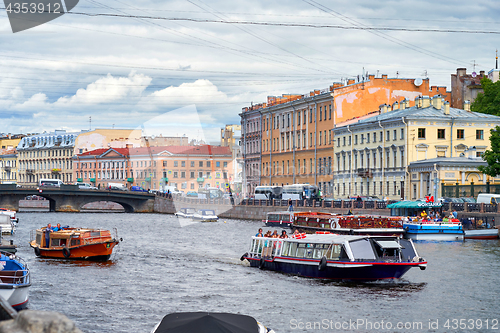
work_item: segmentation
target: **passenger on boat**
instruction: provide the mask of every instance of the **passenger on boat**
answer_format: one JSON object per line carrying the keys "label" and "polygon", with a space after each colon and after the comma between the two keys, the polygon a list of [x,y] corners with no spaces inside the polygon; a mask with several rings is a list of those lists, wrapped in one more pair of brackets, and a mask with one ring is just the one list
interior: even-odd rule
{"label": "passenger on boat", "polygon": [[288,207],[289,205],[288,210],[288,211],[293,212],[293,203],[291,197],[288,201]]}
{"label": "passenger on boat", "polygon": [[265,237],[271,238],[272,236],[272,234],[270,230],[269,231],[268,230],[264,236]]}
{"label": "passenger on boat", "polygon": [[423,218],[427,217],[427,214],[425,210],[424,209],[421,213],[421,217]]}
{"label": "passenger on boat", "polygon": [[58,231],[63,230],[63,229],[60,224],[59,222],[56,227],[55,227],[51,229],[55,232]]}
{"label": "passenger on boat", "polygon": [[442,222],[449,222],[449,221],[448,217],[445,216],[442,220]]}
{"label": "passenger on boat", "polygon": [[50,232],[54,231],[53,230],[51,224],[49,223],[45,229],[45,247],[48,248],[50,247]]}
{"label": "passenger on boat", "polygon": [[270,236],[273,238],[279,238],[279,236],[277,230],[274,230],[273,234]]}
{"label": "passenger on boat", "polygon": [[254,236],[257,237],[264,237],[263,231],[262,228],[259,228],[258,233]]}
{"label": "passenger on boat", "polygon": [[288,238],[288,236],[285,230],[282,230],[282,233],[279,237],[279,238],[284,239],[284,238]]}
{"label": "passenger on boat", "polygon": [[300,233],[298,229],[295,229],[293,235],[299,235]]}

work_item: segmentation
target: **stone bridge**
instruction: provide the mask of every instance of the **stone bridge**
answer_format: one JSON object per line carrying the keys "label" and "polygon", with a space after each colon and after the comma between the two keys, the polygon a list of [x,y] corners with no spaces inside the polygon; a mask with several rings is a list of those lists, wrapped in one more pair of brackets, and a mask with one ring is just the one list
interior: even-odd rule
{"label": "stone bridge", "polygon": [[105,201],[118,203],[124,208],[125,212],[133,213],[134,212],[149,213],[154,212],[154,204],[155,198],[154,194],[137,192],[123,191],[95,190],[85,190],[79,189],[77,185],[62,185],[58,188],[19,187],[14,184],[2,184],[0,187],[0,207],[18,211],[19,207],[19,201],[28,196],[37,195],[46,198],[50,203],[50,211],[61,212],[80,212],[83,206],[89,203],[99,201]]}

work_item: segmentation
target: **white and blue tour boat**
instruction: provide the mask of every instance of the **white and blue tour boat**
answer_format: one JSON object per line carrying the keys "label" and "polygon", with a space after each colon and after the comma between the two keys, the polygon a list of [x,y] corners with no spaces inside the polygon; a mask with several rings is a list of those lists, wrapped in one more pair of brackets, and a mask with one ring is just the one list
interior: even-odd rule
{"label": "white and blue tour boat", "polygon": [[423,270],[427,267],[427,262],[419,256],[412,241],[394,236],[364,236],[325,234],[302,234],[298,238],[280,238],[252,237],[250,250],[241,257],[242,261],[246,259],[253,267],[313,278],[341,280],[370,281],[401,278],[410,268],[417,267]]}
{"label": "white and blue tour boat", "polygon": [[31,286],[29,270],[26,262],[17,256],[11,253],[1,252],[0,255],[0,294],[14,309],[21,310],[27,308],[29,297],[29,287]]}

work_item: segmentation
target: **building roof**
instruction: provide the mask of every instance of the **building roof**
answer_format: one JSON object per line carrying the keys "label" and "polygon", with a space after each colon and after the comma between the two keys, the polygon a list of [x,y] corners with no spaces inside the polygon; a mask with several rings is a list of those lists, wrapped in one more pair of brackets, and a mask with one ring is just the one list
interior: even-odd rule
{"label": "building roof", "polygon": [[432,106],[424,108],[412,107],[401,110],[390,111],[368,118],[359,120],[356,124],[363,124],[400,118],[413,119],[426,119],[431,118],[436,119],[459,119],[471,121],[496,121],[500,122],[500,117],[498,116],[487,114],[467,111],[450,107],[449,115],[444,114],[444,105],[441,109],[437,109]]}
{"label": "building roof", "polygon": [[415,161],[410,163],[408,167],[413,167],[427,165],[431,165],[436,164],[441,166],[444,165],[468,165],[473,166],[486,165],[487,162],[480,158],[456,157],[438,157],[435,158],[424,160]]}
{"label": "building roof", "polygon": [[129,155],[129,149],[127,148],[101,148],[97,149],[85,152],[86,153],[77,154],[78,157],[93,156],[98,156],[102,155],[107,152],[111,150],[113,150],[117,152],[122,155],[127,156]]}
{"label": "building roof", "polygon": [[231,150],[229,147],[225,147],[208,145],[203,145],[199,146],[169,146],[151,147],[129,148],[102,148],[89,151],[77,155],[78,157],[93,156],[100,156],[111,150],[113,150],[120,154],[125,156],[153,155],[157,155],[163,153],[170,155],[213,155],[220,156],[227,155],[232,156]]}

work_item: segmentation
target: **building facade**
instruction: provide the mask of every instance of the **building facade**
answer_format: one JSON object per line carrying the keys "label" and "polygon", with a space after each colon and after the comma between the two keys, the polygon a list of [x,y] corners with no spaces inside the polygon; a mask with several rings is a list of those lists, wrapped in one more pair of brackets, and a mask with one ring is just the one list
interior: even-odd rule
{"label": "building facade", "polygon": [[234,175],[234,179],[231,183],[231,187],[233,191],[240,193],[242,190],[243,172],[244,164],[242,150],[242,146],[241,125],[226,125],[224,129],[221,129],[221,147],[229,147],[231,150],[233,161],[233,169],[232,174]]}
{"label": "building facade", "polygon": [[72,158],[74,149],[75,141],[80,132],[75,132],[69,133],[64,130],[56,130],[55,132],[49,133],[38,134],[22,138],[17,147],[18,159],[18,184],[27,185],[36,185],[40,179],[59,179],[66,183],[74,182]]}
{"label": "building facade", "polygon": [[0,184],[11,183],[17,183],[17,173],[18,175],[17,166],[17,152],[13,149],[7,150],[0,153]]}
{"label": "building facade", "polygon": [[241,114],[245,165],[244,178],[247,194],[251,195],[257,185],[282,185],[298,183],[317,184],[324,194],[333,194],[333,146],[334,134],[332,130],[340,123],[357,119],[377,110],[381,102],[391,104],[405,99],[412,100],[416,97],[432,92],[436,94],[441,93],[447,101],[451,98],[445,87],[429,87],[429,80],[389,78],[385,74],[378,78],[373,75],[368,75],[358,80],[348,80],[345,84],[335,83],[327,89],[313,91],[306,95],[284,95],[280,97],[268,97],[268,102],[243,109]]}
{"label": "building facade", "polygon": [[165,191],[166,186],[173,186],[184,192],[196,191],[201,187],[217,187],[223,190],[229,186],[234,178],[232,171],[233,167],[233,161],[231,151],[228,147],[223,147],[207,145],[203,146],[174,146],[152,147],[138,147],[99,149],[75,155],[73,159],[74,178],[78,181],[91,183],[100,188],[105,188],[110,183],[120,183],[128,187],[135,186],[140,186],[146,189]]}
{"label": "building facade", "polygon": [[[351,123],[345,124],[334,129],[335,140],[334,187],[334,197],[341,198],[360,195],[381,197],[393,200],[422,198],[430,194],[440,194],[439,185],[442,181],[449,181],[452,172],[442,173],[439,168],[432,170],[417,168],[424,162],[439,158],[443,159],[467,156],[476,161],[476,169],[483,162],[480,158],[489,145],[490,130],[500,124],[500,117],[452,108],[440,95],[430,98],[426,96],[416,98],[413,107],[409,107],[410,102],[406,100],[389,106],[384,104],[380,108],[379,114]],[[454,182],[471,181],[473,177],[455,174]]]}

